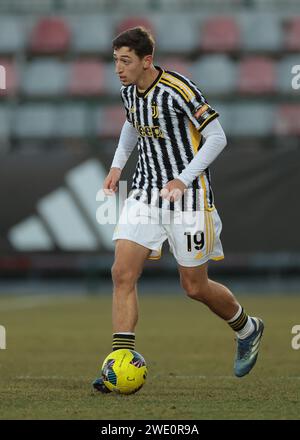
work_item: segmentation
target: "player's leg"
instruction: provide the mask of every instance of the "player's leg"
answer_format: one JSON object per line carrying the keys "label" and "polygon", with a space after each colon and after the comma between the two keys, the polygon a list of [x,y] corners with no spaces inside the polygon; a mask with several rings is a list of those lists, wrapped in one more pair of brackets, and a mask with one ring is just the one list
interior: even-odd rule
{"label": "player's leg", "polygon": [[236,333],[238,343],[234,367],[235,375],[241,377],[250,372],[255,364],[257,359],[260,342],[264,328],[263,322],[258,318],[248,316],[245,312],[232,293],[227,287],[208,278],[207,269],[207,264],[195,267],[187,267],[179,266],[180,277],[182,286],[190,298],[202,302],[212,311],[221,318],[225,320]]}
{"label": "player's leg", "polygon": [[236,333],[238,340],[238,346],[234,369],[237,376],[242,376],[248,373],[254,365],[256,360],[263,327],[262,321],[247,315],[232,293],[227,287],[208,278],[207,263],[208,259],[223,259],[223,251],[220,236],[222,224],[216,209],[212,211],[205,211],[205,222],[197,221],[202,217],[197,215],[195,224],[190,225],[183,216],[183,222],[177,224],[173,223],[167,228],[169,242],[173,253],[179,265],[181,283],[188,296],[207,305],[213,312],[226,321]]}
{"label": "player's leg", "polygon": [[[125,239],[120,239],[116,241],[115,254],[115,260],[112,268],[113,292],[112,312],[113,324],[113,341],[112,345],[114,350],[122,348],[135,349],[135,329],[138,319],[137,281],[142,271],[144,263],[147,258],[150,254],[151,250],[135,242]],[[102,393],[109,393],[110,391],[105,385],[102,376],[93,381],[93,385],[94,389]]]}
{"label": "player's leg", "polygon": [[178,268],[179,271],[181,284],[187,295],[193,299],[202,302],[221,318],[228,321],[238,312],[240,306],[231,291],[223,285],[213,281],[208,278],[207,263],[194,267],[186,267],[179,265]]}
{"label": "player's leg", "polygon": [[116,241],[115,254],[115,260],[112,268],[113,292],[113,310],[112,314],[113,320],[113,333],[119,333],[124,332],[133,333],[138,319],[137,281],[142,272],[143,267],[145,260],[149,257],[151,250],[139,244],[128,240],[120,239]]}
{"label": "player's leg", "polygon": [[[146,259],[151,255],[159,253],[163,242],[166,238],[166,234],[160,224],[154,221],[153,217],[154,213],[148,210],[146,205],[134,199],[128,199],[122,211],[118,225],[115,230],[113,240],[116,241],[115,256],[115,260],[112,269],[113,291],[113,303],[112,307],[113,327],[113,350],[124,348],[135,350],[135,329],[138,319],[137,281],[142,272],[143,266]],[[102,376],[93,381],[93,386],[96,390],[104,393],[109,392],[104,383]],[[145,223],[145,219],[150,220]]]}

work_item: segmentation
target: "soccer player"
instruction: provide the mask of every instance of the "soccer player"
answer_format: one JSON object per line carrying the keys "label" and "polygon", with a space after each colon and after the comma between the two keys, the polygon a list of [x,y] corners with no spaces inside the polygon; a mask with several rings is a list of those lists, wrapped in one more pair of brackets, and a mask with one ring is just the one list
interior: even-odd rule
{"label": "soccer player", "polygon": [[[140,26],[123,32],[113,40],[115,71],[122,83],[121,94],[127,117],[122,129],[111,167],[103,186],[104,192],[112,194],[117,191],[122,171],[133,149],[138,145],[138,161],[133,179],[132,190],[126,201],[113,237],[115,241],[115,260],[112,268],[113,290],[113,350],[124,348],[135,349],[135,329],[138,319],[137,282],[146,259],[159,257],[163,242],[167,239],[177,263],[182,287],[190,298],[203,303],[228,324],[237,335],[237,347],[234,365],[235,376],[241,377],[250,372],[256,362],[264,325],[261,319],[248,316],[242,307],[228,288],[208,278],[208,259],[219,260],[224,257],[220,237],[222,224],[214,203],[209,166],[227,145],[226,137],[218,119],[218,114],[208,103],[202,93],[191,80],[174,71],[167,71],[153,64],[154,40],[151,34]],[[94,388],[101,392],[108,392],[100,376],[93,383]]]}

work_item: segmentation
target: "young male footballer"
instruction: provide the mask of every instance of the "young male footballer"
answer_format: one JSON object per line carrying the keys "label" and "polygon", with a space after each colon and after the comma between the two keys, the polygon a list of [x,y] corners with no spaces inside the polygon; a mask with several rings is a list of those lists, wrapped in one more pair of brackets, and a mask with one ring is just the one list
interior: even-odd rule
{"label": "young male footballer", "polygon": [[[192,81],[177,72],[165,70],[153,64],[154,40],[151,34],[140,26],[123,32],[113,40],[115,71],[121,82],[121,96],[127,115],[109,173],[105,179],[103,188],[108,194],[116,192],[122,171],[133,149],[138,145],[138,160],[133,178],[132,190],[126,201],[113,237],[115,241],[115,260],[112,268],[113,290],[113,350],[124,348],[135,349],[135,329],[138,318],[137,283],[146,259],[158,257],[163,243],[167,239],[171,250],[177,262],[182,287],[190,298],[203,303],[228,324],[237,335],[237,347],[234,365],[234,375],[241,377],[249,373],[255,364],[264,327],[261,319],[248,316],[242,307],[228,288],[208,278],[208,260],[222,260],[223,252],[220,236],[222,224],[214,203],[209,167],[226,145],[226,137],[218,119],[218,114],[208,103],[202,93]],[[100,376],[93,383],[93,387],[100,392],[109,392]]]}

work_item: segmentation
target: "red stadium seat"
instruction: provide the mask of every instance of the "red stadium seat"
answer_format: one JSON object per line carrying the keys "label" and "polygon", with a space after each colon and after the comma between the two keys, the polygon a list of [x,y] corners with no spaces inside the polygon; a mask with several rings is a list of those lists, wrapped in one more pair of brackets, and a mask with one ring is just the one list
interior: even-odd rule
{"label": "red stadium seat", "polygon": [[70,30],[68,26],[64,20],[60,18],[51,17],[49,18],[44,18],[37,22],[33,30],[30,38],[29,47],[32,52],[37,53],[43,53],[47,54],[58,53],[63,53],[67,51],[69,47],[71,38]]}
{"label": "red stadium seat", "polygon": [[0,90],[0,96],[12,96],[16,95],[17,92],[19,87],[19,78],[14,61],[10,59],[1,59],[0,57],[0,66],[3,66],[5,70],[5,82],[6,88],[5,90],[1,89]]}
{"label": "red stadium seat", "polygon": [[201,32],[200,45],[200,49],[204,51],[223,52],[228,52],[238,50],[240,46],[240,31],[239,27],[237,23],[233,17],[213,17],[207,19],[204,23]]}
{"label": "red stadium seat", "polygon": [[288,21],[286,31],[285,48],[290,51],[299,51],[300,49],[300,17],[299,16],[293,18]]}
{"label": "red stadium seat", "polygon": [[70,69],[70,78],[68,88],[69,93],[75,96],[87,96],[102,95],[105,91],[105,66],[101,61],[92,59],[88,60],[78,60],[72,63]]}
{"label": "red stadium seat", "polygon": [[275,91],[276,75],[275,66],[273,60],[265,57],[249,57],[244,59],[240,63],[239,67],[238,84],[238,90],[240,93],[257,94],[269,93]]}
{"label": "red stadium seat", "polygon": [[277,111],[275,129],[276,134],[281,135],[293,135],[300,136],[300,126],[299,122],[300,120],[300,104],[286,104],[284,105],[279,105]]}
{"label": "red stadium seat", "polygon": [[123,106],[117,105],[111,105],[113,106],[108,106],[103,109],[98,116],[102,119],[97,121],[97,135],[101,137],[110,138],[118,138],[120,134],[121,129],[124,123],[126,118],[126,114]]}
{"label": "red stadium seat", "polygon": [[165,58],[160,60],[159,65],[165,70],[175,71],[185,76],[190,77],[191,75],[189,62],[186,61],[181,58],[175,58],[171,57],[173,58]]}
{"label": "red stadium seat", "polygon": [[116,28],[116,33],[118,34],[130,28],[136,27],[138,26],[142,26],[148,30],[155,36],[155,32],[154,25],[147,18],[143,17],[131,17],[129,18],[123,19],[123,20],[119,22]]}

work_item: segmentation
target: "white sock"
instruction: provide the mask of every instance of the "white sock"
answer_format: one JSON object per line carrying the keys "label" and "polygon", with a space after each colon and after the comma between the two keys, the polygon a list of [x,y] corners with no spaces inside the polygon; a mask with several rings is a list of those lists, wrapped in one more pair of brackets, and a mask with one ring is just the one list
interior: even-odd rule
{"label": "white sock", "polygon": [[236,332],[237,337],[240,339],[244,339],[251,335],[253,332],[255,328],[251,318],[249,315],[247,321],[245,325],[240,331]]}

